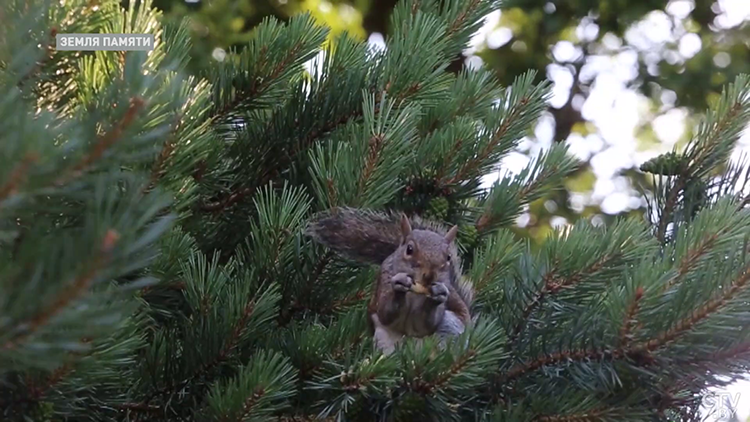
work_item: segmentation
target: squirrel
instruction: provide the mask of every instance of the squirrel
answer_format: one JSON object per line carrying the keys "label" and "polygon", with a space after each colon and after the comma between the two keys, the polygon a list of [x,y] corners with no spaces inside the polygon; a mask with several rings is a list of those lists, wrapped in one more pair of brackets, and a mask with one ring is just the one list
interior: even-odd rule
{"label": "squirrel", "polygon": [[397,343],[404,337],[421,338],[435,334],[443,338],[461,334],[471,321],[469,308],[473,294],[471,286],[462,276],[461,264],[454,241],[458,231],[458,225],[447,231],[438,224],[422,220],[416,217],[411,221],[403,214],[397,215],[350,208],[335,208],[313,217],[305,232],[317,242],[326,246],[343,257],[362,263],[380,265],[379,271],[375,281],[375,289],[367,308],[370,332],[374,337],[376,347],[386,354],[392,353]]}

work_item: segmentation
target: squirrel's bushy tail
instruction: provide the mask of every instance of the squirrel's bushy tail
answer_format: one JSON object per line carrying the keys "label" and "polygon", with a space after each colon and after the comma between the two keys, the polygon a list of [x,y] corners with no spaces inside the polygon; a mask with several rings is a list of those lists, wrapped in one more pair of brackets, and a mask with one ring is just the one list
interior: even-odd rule
{"label": "squirrel's bushy tail", "polygon": [[398,215],[391,213],[379,213],[361,209],[347,208],[335,208],[330,210],[316,214],[310,221],[305,233],[318,242],[344,257],[358,262],[379,265],[399,247],[401,234]]}
{"label": "squirrel's bushy tail", "polygon": [[[341,207],[319,213],[312,217],[306,229],[305,233],[319,243],[329,248],[338,254],[348,259],[362,263],[379,265],[399,247],[401,239],[400,215],[392,212],[378,212],[355,208]],[[471,304],[473,297],[473,287],[471,282],[463,276],[457,249],[453,247],[451,251],[454,273],[453,281],[454,287],[467,304]],[[413,229],[430,230],[445,236],[448,229],[440,224],[416,217],[409,218]]]}

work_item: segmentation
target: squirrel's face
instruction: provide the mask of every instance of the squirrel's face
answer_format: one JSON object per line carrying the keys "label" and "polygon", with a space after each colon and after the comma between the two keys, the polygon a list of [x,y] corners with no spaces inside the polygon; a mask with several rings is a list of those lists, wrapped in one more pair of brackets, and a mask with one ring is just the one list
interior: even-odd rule
{"label": "squirrel's face", "polygon": [[415,230],[405,240],[402,251],[404,261],[408,262],[415,271],[415,282],[426,286],[431,284],[439,274],[449,269],[451,264],[451,260],[449,248],[450,244],[441,236],[433,232],[420,230]]}
{"label": "squirrel's face", "polygon": [[428,286],[450,269],[452,264],[450,250],[457,233],[457,226],[455,226],[444,236],[429,230],[412,230],[408,219],[402,215],[401,226],[403,238],[401,249],[404,262],[406,262],[415,270],[413,275],[415,282],[424,286]]}

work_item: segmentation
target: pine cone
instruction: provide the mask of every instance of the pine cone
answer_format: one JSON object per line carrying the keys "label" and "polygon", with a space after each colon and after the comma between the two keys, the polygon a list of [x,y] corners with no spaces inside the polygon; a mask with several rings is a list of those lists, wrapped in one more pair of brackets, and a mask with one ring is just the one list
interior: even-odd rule
{"label": "pine cone", "polygon": [[478,240],[478,232],[477,228],[473,225],[469,225],[462,228],[459,232],[458,237],[460,242],[464,245],[469,248],[473,248],[477,244]]}
{"label": "pine cone", "polygon": [[668,152],[645,162],[640,167],[641,171],[668,176],[681,174],[685,167],[685,163],[683,163],[683,157],[673,152]]}
{"label": "pine cone", "polygon": [[439,220],[445,219],[448,213],[450,205],[448,200],[444,197],[437,197],[430,200],[427,210],[427,215],[432,218]]}

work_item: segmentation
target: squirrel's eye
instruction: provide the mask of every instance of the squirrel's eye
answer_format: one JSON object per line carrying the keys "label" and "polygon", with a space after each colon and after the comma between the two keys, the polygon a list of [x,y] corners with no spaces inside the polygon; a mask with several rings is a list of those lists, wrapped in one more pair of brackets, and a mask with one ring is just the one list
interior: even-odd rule
{"label": "squirrel's eye", "polygon": [[413,246],[411,245],[407,245],[406,252],[407,255],[412,255],[413,253]]}
{"label": "squirrel's eye", "polygon": [[446,262],[450,263],[451,262],[451,258],[450,255],[447,255],[446,260]]}

